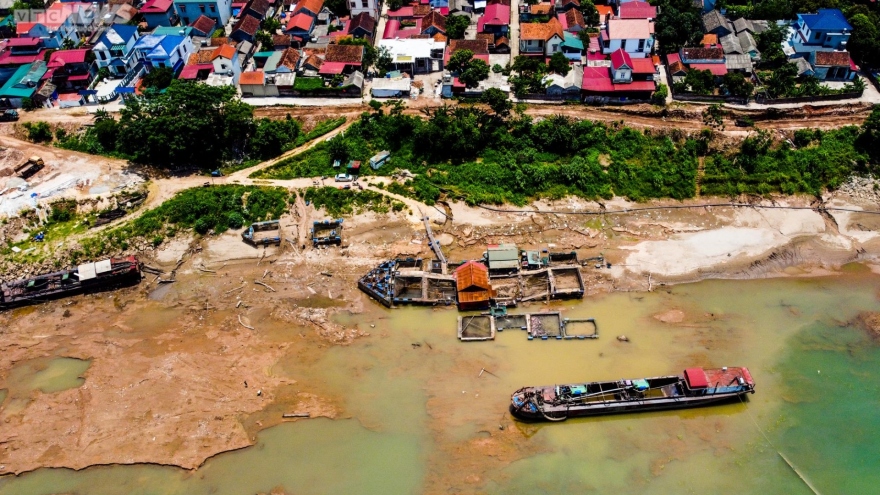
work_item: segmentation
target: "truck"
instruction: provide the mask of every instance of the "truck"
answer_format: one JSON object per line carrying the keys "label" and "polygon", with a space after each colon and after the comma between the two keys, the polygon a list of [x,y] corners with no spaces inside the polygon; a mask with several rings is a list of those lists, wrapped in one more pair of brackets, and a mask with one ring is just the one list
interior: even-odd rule
{"label": "truck", "polygon": [[255,246],[265,246],[273,244],[277,245],[281,245],[280,224],[279,220],[269,220],[271,221],[257,222],[252,224],[241,234],[244,241]]}
{"label": "truck", "polygon": [[44,161],[38,156],[31,156],[24,162],[15,168],[15,174],[24,179],[26,179],[34,175],[44,167]]}

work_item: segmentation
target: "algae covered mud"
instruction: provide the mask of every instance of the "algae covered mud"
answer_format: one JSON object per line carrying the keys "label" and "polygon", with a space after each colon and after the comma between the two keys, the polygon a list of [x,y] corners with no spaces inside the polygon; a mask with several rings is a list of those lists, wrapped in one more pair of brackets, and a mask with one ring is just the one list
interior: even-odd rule
{"label": "algae covered mud", "polygon": [[[699,282],[642,294],[619,293],[548,306],[572,317],[595,317],[603,327],[603,338],[592,341],[527,341],[522,331],[504,330],[494,342],[462,344],[454,338],[455,311],[412,308],[390,311],[370,306],[363,313],[337,318],[337,323],[365,328],[371,335],[348,344],[294,353],[281,352],[264,370],[268,376],[294,376],[313,391],[331,399],[342,412],[338,419],[318,418],[277,425],[256,433],[256,445],[217,455],[195,470],[141,464],[88,467],[79,471],[45,468],[0,479],[0,494],[142,494],[361,493],[365,494],[450,493],[812,493],[777,453],[779,449],[821,493],[870,493],[880,480],[874,461],[880,457],[880,426],[876,419],[880,347],[870,334],[852,323],[861,312],[879,310],[880,278],[860,265],[833,277]],[[720,363],[748,366],[760,388],[748,402],[703,409],[571,420],[560,424],[522,424],[507,414],[510,392],[524,385],[674,373],[690,366],[712,366]],[[0,388],[22,390],[29,378],[20,375],[15,386],[0,383]],[[298,333],[277,330],[276,341],[300,338]],[[0,421],[9,413],[11,391],[0,409]],[[88,388],[89,370],[74,370],[63,376],[83,375]],[[35,390],[31,394],[72,393]],[[612,338],[625,333],[629,343]],[[8,455],[0,445],[0,463]]]}

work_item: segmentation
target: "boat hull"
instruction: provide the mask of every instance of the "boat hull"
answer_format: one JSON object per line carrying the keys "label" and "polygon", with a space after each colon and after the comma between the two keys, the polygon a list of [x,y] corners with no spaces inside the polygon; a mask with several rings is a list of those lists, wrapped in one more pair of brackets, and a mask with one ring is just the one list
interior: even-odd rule
{"label": "boat hull", "polygon": [[521,388],[512,394],[509,409],[513,416],[524,421],[563,421],[568,418],[693,408],[743,400],[744,396],[754,392],[754,382],[747,368],[739,367],[714,369],[688,368],[682,374],[636,379]]}
{"label": "boat hull", "polygon": [[560,421],[571,418],[658,411],[695,408],[734,402],[745,401],[748,394],[753,392],[745,391],[740,393],[725,394],[717,396],[665,401],[628,401],[598,406],[582,406],[545,408],[535,411],[517,407],[512,403],[509,407],[510,413],[519,420],[527,422]]}

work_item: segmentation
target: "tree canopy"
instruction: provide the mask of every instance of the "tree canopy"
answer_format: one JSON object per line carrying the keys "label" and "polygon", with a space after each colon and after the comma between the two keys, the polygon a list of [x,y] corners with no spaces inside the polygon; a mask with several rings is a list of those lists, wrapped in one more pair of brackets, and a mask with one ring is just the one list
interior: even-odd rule
{"label": "tree canopy", "polygon": [[555,52],[551,57],[548,65],[549,71],[557,73],[565,77],[571,69],[568,58],[561,52]]}
{"label": "tree canopy", "polygon": [[703,37],[703,27],[700,9],[690,0],[658,0],[654,5],[658,7],[658,16],[655,23],[655,29],[658,46],[663,53],[673,53],[685,46],[693,46]]}
{"label": "tree canopy", "polygon": [[462,15],[452,15],[446,19],[446,33],[449,39],[463,39],[466,30],[470,24],[470,18]]}

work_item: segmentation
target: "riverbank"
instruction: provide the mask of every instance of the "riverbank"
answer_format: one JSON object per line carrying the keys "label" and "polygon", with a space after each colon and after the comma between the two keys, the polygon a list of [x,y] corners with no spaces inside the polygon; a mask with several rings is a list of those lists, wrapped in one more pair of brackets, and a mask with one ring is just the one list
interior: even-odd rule
{"label": "riverbank", "polygon": [[[283,413],[309,413],[311,417],[354,418],[369,426],[373,422],[353,408],[339,388],[324,388],[332,369],[312,366],[333,355],[340,346],[387,339],[396,313],[380,307],[355,288],[357,278],[381,261],[396,256],[431,256],[416,215],[363,213],[346,219],[342,248],[301,249],[310,222],[324,215],[298,202],[282,219],[283,236],[298,241],[264,249],[244,245],[236,232],[196,239],[183,235],[143,254],[146,262],[169,271],[180,263],[174,283],[160,285],[153,275],[134,288],[67,299],[0,313],[3,338],[0,344],[0,388],[4,388],[12,370],[35,359],[58,356],[92,361],[81,386],[50,394],[35,390],[4,399],[0,412],[0,474],[25,472],[44,467],[82,468],[106,464],[161,464],[193,469],[219,453],[251,446],[259,431],[285,421]],[[710,278],[759,278],[834,274],[851,261],[873,262],[880,253],[879,215],[820,209],[825,206],[858,211],[877,205],[872,182],[855,182],[819,201],[809,197],[780,197],[754,205],[797,209],[705,206],[719,201],[707,198],[687,202],[661,201],[638,205],[618,198],[601,204],[573,199],[537,202],[526,209],[556,213],[487,210],[458,203],[426,210],[450,260],[479,258],[488,243],[514,242],[523,248],[577,251],[581,259],[602,255],[612,268],[582,267],[589,297],[619,291],[649,291],[657,287]],[[507,462],[523,456],[521,432],[507,430],[466,447]],[[438,435],[447,423],[462,428],[462,423],[439,403],[429,406]],[[448,451],[452,457],[469,458],[462,451]],[[452,327],[448,333],[431,338],[454,339]],[[438,315],[454,314],[454,309],[437,309]],[[603,209],[605,215],[578,215]],[[467,357],[466,362],[479,370],[479,363]]]}

